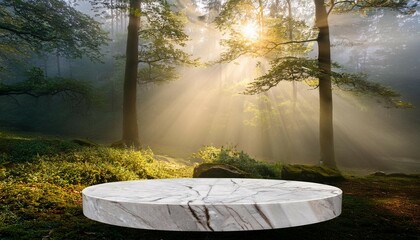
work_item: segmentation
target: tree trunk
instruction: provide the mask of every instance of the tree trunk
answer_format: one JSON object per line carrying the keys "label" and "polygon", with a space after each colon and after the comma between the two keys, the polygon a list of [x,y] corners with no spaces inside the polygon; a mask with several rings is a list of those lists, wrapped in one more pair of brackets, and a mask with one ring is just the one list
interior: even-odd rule
{"label": "tree trunk", "polygon": [[140,0],[130,0],[128,32],[126,50],[126,61],[124,83],[123,106],[123,126],[122,141],[125,145],[137,147],[140,146],[138,132],[136,101],[137,95],[137,83],[138,61],[138,46],[139,38],[138,33],[140,25]]}
{"label": "tree trunk", "polygon": [[44,60],[44,74],[45,78],[48,78],[48,55],[45,55]]}
{"label": "tree trunk", "polygon": [[[293,41],[293,25],[292,21],[293,17],[292,10],[292,4],[291,0],[286,0],[288,9],[288,25],[289,41]],[[292,106],[293,112],[294,117],[296,114],[297,94],[297,84],[295,80],[293,80],[292,85],[293,99],[292,97],[293,104]]]}
{"label": "tree trunk", "polygon": [[333,128],[333,110],[331,78],[331,50],[329,34],[328,15],[324,4],[324,0],[314,0],[315,4],[316,26],[319,30],[317,42],[318,44],[318,65],[321,71],[321,75],[319,78],[319,87],[320,109],[320,152],[321,156],[320,163],[328,167],[337,168],[335,160]]}
{"label": "tree trunk", "polygon": [[257,2],[259,3],[258,14],[258,21],[259,29],[258,34],[259,38],[261,38],[263,34],[264,30],[264,7],[263,2],[264,1],[260,0]]}
{"label": "tree trunk", "polygon": [[115,40],[114,22],[115,21],[114,17],[115,19],[114,12],[115,7],[113,1],[114,0],[111,0],[111,5],[110,3],[111,9],[110,7],[111,21],[111,39],[114,40]]}
{"label": "tree trunk", "polygon": [[57,72],[57,76],[60,77],[61,77],[61,72],[60,57],[58,49],[56,52],[56,56]]}
{"label": "tree trunk", "polygon": [[72,61],[73,60],[69,59],[68,60],[69,74],[70,78],[73,78],[72,65]]}

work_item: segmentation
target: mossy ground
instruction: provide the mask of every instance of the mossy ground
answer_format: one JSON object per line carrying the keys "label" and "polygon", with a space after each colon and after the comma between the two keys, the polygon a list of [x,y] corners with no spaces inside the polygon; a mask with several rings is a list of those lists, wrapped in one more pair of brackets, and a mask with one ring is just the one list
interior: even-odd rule
{"label": "mossy ground", "polygon": [[[419,239],[420,233],[420,180],[415,177],[397,177],[383,176],[353,177],[347,176],[345,181],[333,183],[344,191],[342,215],[331,221],[307,226],[285,229],[239,233],[186,233],[137,230],[111,226],[92,221],[84,217],[82,212],[81,191],[86,186],[103,182],[139,179],[178,177],[191,177],[193,167],[171,161],[157,160],[150,148],[142,151],[114,149],[106,147],[91,147],[81,146],[70,141],[33,136],[18,136],[14,134],[0,132],[0,239],[139,239],[149,240],[156,239],[270,239]],[[237,157],[246,161],[243,167],[248,168],[254,163],[260,166],[262,173],[275,176],[279,173],[278,166],[265,165],[259,162],[254,162],[246,154],[238,153]],[[226,152],[223,159],[238,165],[236,155]]]}

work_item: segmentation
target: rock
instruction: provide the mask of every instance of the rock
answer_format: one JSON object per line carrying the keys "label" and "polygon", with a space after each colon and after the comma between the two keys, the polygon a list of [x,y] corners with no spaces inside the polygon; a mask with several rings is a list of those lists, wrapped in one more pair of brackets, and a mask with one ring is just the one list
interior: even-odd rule
{"label": "rock", "polygon": [[325,183],[341,181],[345,180],[345,179],[338,170],[328,168],[319,166],[295,165],[283,165],[281,173],[281,178],[285,180],[289,180],[306,181],[312,182]]}
{"label": "rock", "polygon": [[233,166],[225,164],[209,163],[204,163],[194,168],[193,178],[249,178],[250,174],[243,171]]}
{"label": "rock", "polygon": [[397,173],[392,173],[386,174],[385,172],[379,171],[372,174],[370,175],[373,176],[387,177],[391,177],[408,178],[420,178],[420,175],[418,174],[413,174]]}
{"label": "rock", "polygon": [[408,178],[420,178],[420,175],[418,174],[413,174],[397,173],[391,173],[386,176],[393,177]]}
{"label": "rock", "polygon": [[372,174],[374,176],[386,176],[387,174],[386,173],[382,171],[379,171]]}

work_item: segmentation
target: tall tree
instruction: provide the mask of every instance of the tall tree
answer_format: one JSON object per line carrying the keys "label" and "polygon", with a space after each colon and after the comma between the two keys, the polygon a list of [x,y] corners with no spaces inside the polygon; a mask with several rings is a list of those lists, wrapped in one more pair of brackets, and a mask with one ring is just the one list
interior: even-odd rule
{"label": "tall tree", "polygon": [[140,17],[141,12],[140,9],[141,0],[130,0],[129,18],[126,51],[126,60],[124,80],[123,99],[123,124],[122,137],[124,144],[138,147],[140,145],[139,138],[137,118],[137,82],[139,46],[139,39]]}
{"label": "tall tree", "polygon": [[[379,0],[360,1],[314,0],[313,10],[307,3],[301,6],[299,0],[295,4],[300,6],[300,19],[296,14],[288,19],[283,12],[274,13],[267,10],[266,23],[260,30],[263,34],[257,39],[247,39],[241,32],[242,22],[258,18],[259,13],[254,11],[262,4],[257,0],[251,0],[243,1],[229,0],[223,5],[221,13],[216,21],[220,29],[225,30],[231,37],[222,42],[230,48],[222,56],[221,61],[230,61],[246,54],[253,56],[263,56],[270,60],[271,67],[268,72],[251,83],[245,92],[249,94],[256,94],[267,91],[271,88],[276,86],[281,81],[292,81],[299,80],[313,83],[319,90],[320,112],[320,148],[321,156],[320,163],[329,167],[336,168],[334,149],[332,90],[333,84],[341,89],[370,94],[382,98],[390,105],[398,107],[409,106],[398,99],[399,95],[390,89],[375,83],[368,82],[365,75],[344,73],[337,64],[332,64],[331,57],[331,49],[328,16],[334,10],[339,12],[359,11],[363,12],[378,8],[387,8],[400,11],[404,13],[411,13],[415,11],[412,5],[408,5],[408,1],[403,0],[399,1]],[[316,42],[318,46],[318,58],[313,60],[304,54],[310,50],[309,42]],[[273,9],[286,9],[291,7],[290,1],[282,2],[276,0],[266,5]],[[310,14],[314,15],[316,31],[311,31],[311,27],[305,19]],[[287,36],[292,25],[294,30],[292,38]]]}
{"label": "tall tree", "polygon": [[[181,49],[189,38],[183,31],[186,18],[175,5],[171,5],[165,0],[130,0],[127,9],[129,14],[129,18],[126,51],[126,62],[124,78],[123,111],[122,144],[126,146],[140,147],[137,117],[137,85],[140,84],[165,82],[176,77],[175,67],[183,64],[192,65],[199,63]],[[90,0],[95,4],[102,4],[106,7],[110,7],[109,0]]]}
{"label": "tall tree", "polygon": [[327,10],[324,5],[324,0],[314,0],[315,6],[315,25],[319,31],[317,39],[318,51],[318,67],[320,71],[318,88],[319,87],[320,118],[319,125],[320,129],[319,133],[320,151],[321,156],[320,160],[321,164],[324,164],[329,167],[336,168],[335,153],[334,149],[333,112],[332,86],[331,79],[331,49],[329,29]]}

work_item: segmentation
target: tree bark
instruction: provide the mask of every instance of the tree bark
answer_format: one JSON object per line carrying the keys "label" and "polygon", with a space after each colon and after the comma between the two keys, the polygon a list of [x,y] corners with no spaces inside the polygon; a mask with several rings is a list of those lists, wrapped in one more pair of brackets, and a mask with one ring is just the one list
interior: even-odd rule
{"label": "tree bark", "polygon": [[328,16],[326,9],[324,5],[324,0],[314,0],[315,6],[316,26],[319,30],[317,41],[318,45],[318,65],[321,72],[319,79],[319,88],[320,110],[320,152],[321,156],[320,163],[328,167],[337,168],[335,160],[333,125],[333,103],[332,96],[331,73],[331,50],[329,33]]}
{"label": "tree bark", "polygon": [[130,0],[130,8],[127,40],[126,51],[126,61],[124,82],[123,105],[123,125],[122,142],[127,146],[140,147],[137,118],[137,84],[138,62],[138,48],[139,38],[138,34],[140,25],[140,0]]}

